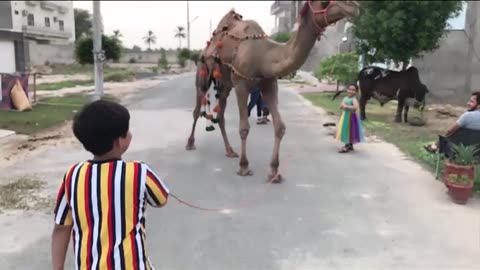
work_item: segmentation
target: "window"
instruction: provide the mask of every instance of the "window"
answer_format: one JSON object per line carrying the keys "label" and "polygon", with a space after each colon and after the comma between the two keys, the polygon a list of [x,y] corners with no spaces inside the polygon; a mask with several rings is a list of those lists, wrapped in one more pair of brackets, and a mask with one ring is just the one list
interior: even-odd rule
{"label": "window", "polygon": [[50,18],[49,17],[45,17],[45,27],[50,27]]}
{"label": "window", "polygon": [[59,23],[59,27],[60,31],[64,31],[64,21],[63,20],[59,20],[58,23]]}
{"label": "window", "polygon": [[14,11],[15,15],[18,15],[20,13],[18,12],[20,11],[16,10]]}
{"label": "window", "polygon": [[34,23],[34,15],[32,14],[28,14],[27,18],[27,22],[28,26],[32,26],[36,25]]}

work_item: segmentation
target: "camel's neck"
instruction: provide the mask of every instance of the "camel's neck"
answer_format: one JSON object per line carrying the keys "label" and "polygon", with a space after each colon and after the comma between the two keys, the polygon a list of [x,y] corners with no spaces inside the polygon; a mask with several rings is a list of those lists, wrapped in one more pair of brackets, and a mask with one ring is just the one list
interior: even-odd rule
{"label": "camel's neck", "polygon": [[266,73],[273,77],[278,77],[285,76],[299,69],[305,62],[308,57],[311,50],[315,44],[317,37],[313,23],[308,18],[300,24],[296,34],[285,44],[279,45],[270,52],[272,60],[271,70]]}

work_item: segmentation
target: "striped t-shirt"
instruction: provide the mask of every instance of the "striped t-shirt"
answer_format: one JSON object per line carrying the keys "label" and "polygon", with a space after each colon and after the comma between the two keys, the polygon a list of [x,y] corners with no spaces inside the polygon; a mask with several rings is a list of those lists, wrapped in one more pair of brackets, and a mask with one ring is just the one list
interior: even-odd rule
{"label": "striped t-shirt", "polygon": [[55,210],[55,223],[61,225],[73,225],[73,241],[76,269],[153,269],[145,249],[145,217],[146,203],[156,207],[160,207],[166,204],[169,190],[159,177],[144,163],[136,162],[127,162],[120,160],[108,160],[104,161],[89,161],[72,166],[66,173],[59,190]]}

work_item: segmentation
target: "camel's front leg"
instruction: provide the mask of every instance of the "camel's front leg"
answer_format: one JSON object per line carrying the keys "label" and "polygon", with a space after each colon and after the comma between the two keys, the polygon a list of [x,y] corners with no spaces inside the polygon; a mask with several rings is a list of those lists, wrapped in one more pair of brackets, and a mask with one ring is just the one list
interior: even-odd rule
{"label": "camel's front leg", "polygon": [[280,183],[282,179],[281,175],[278,170],[279,164],[279,158],[280,144],[286,130],[286,127],[282,119],[278,109],[278,88],[277,79],[265,84],[261,87],[263,96],[272,117],[272,121],[274,128],[274,137],[275,135],[274,146],[270,167],[270,172],[268,176],[269,180],[275,183]]}
{"label": "camel's front leg", "polygon": [[193,121],[191,133],[189,138],[188,139],[186,147],[187,152],[188,151],[194,150],[196,149],[195,144],[195,140],[194,135],[197,121],[200,115],[201,102],[202,96],[201,91],[197,90],[196,99],[196,103],[195,107],[193,111]]}
{"label": "camel's front leg", "polygon": [[248,120],[248,110],[247,105],[249,92],[246,86],[242,85],[235,86],[235,90],[237,98],[239,113],[240,120],[239,127],[239,132],[241,140],[241,154],[239,164],[239,169],[236,173],[241,176],[246,176],[253,175],[253,172],[249,168],[249,162],[246,155],[246,149],[247,139],[249,132],[250,126]]}
{"label": "camel's front leg", "polygon": [[220,129],[224,142],[226,154],[227,157],[234,158],[239,157],[239,156],[233,149],[230,144],[226,133],[225,126],[225,113],[229,91],[232,89],[223,89],[219,100],[220,112],[218,113],[219,125]]}

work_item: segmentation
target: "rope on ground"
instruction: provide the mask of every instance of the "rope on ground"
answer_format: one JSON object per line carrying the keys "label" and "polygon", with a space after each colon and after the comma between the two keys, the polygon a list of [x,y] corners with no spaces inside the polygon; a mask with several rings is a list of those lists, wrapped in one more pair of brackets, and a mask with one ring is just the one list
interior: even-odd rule
{"label": "rope on ground", "polygon": [[[170,196],[178,201],[179,203],[191,208],[203,211],[213,212],[228,213],[235,209],[239,209],[245,207],[254,203],[260,198],[262,194],[266,192],[273,182],[272,178],[268,183],[264,185],[264,189],[256,194],[257,196],[250,197],[250,200],[246,200],[237,204],[232,205],[231,207],[213,208],[199,206],[195,204],[182,199],[175,195],[170,192]],[[284,162],[286,168],[291,158],[293,153],[294,147],[292,147],[285,158]]]}

